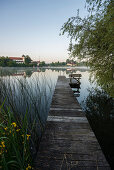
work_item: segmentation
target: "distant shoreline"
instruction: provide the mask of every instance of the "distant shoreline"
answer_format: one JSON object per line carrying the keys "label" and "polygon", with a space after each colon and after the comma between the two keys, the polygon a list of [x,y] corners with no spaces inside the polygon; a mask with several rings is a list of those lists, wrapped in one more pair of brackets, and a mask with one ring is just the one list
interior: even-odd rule
{"label": "distant shoreline", "polygon": [[62,68],[69,69],[82,68],[90,69],[90,67],[84,66],[73,66],[75,67],[67,66],[50,66],[36,67],[1,67],[0,65],[0,68],[28,68],[33,69],[38,68],[42,69],[41,68],[51,69],[49,68]]}

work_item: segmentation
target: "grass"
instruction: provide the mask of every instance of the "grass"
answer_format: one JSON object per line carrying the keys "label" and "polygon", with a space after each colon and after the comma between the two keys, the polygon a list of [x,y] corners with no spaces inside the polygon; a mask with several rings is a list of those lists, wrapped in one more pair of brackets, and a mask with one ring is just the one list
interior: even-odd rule
{"label": "grass", "polygon": [[49,110],[50,105],[52,96],[54,89],[54,84],[52,84],[50,79],[44,76],[46,75],[41,73],[29,78],[30,77],[23,78],[25,77],[18,78],[20,77],[5,76],[7,77],[4,76],[0,78],[0,96],[1,100],[0,102],[1,106],[0,113],[0,132],[1,154],[1,166],[5,169],[12,169],[12,167],[16,169],[26,169],[26,168],[30,169],[38,150],[40,138],[45,126],[45,124],[47,117],[47,113]]}

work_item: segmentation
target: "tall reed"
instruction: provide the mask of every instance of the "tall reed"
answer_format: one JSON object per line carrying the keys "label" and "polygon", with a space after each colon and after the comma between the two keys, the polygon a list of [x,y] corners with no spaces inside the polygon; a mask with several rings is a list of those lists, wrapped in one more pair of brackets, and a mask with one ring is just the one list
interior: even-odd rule
{"label": "tall reed", "polygon": [[4,76],[0,78],[0,99],[1,97],[0,103],[2,104],[5,99],[5,102],[3,106],[4,113],[9,113],[9,109],[13,116],[14,116],[16,124],[22,129],[23,125],[23,121],[26,119],[27,125],[27,129],[25,134],[29,133],[31,135],[29,144],[31,153],[32,153],[32,157],[34,158],[37,152],[38,148],[38,143],[39,143],[42,132],[44,130],[45,124],[47,117],[47,112],[49,111],[49,107],[51,102],[52,95],[54,90],[55,84],[52,83],[51,79],[50,79],[44,75],[46,74],[38,73],[34,73],[35,76],[27,77],[15,77],[8,75],[9,76]]}

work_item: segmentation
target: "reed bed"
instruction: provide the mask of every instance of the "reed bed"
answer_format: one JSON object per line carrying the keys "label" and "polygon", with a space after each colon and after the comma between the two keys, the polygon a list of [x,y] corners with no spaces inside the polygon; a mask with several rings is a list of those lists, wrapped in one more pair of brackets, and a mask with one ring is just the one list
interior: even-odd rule
{"label": "reed bed", "polygon": [[[2,165],[0,166],[4,166],[6,168],[11,166],[22,169],[26,169],[26,168],[30,169],[33,161],[37,153],[40,139],[45,126],[45,124],[47,117],[47,113],[48,113],[52,97],[54,91],[55,83],[52,83],[52,82],[51,78],[45,76],[45,74],[41,73],[33,73],[34,75],[30,77],[14,77],[9,74],[0,78],[0,103],[1,107],[0,112],[1,117],[0,120],[1,135],[0,136],[1,148],[3,148],[3,152],[1,152],[2,157],[1,161]],[[18,154],[14,148],[14,153],[12,150],[12,144],[7,145],[9,144],[7,143],[13,143],[15,148],[18,148]],[[5,148],[6,147],[7,148],[7,152],[6,152]],[[6,145],[2,147],[2,144]],[[7,159],[11,157],[11,160]],[[13,126],[16,125],[15,127]]]}

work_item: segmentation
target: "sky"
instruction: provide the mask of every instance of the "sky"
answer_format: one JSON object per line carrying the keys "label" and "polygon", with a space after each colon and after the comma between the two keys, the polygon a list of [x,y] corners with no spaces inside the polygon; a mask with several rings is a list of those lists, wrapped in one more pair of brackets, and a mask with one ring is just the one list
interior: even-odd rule
{"label": "sky", "polygon": [[65,61],[69,57],[68,53],[69,39],[66,33],[64,36],[60,36],[60,30],[63,24],[67,21],[69,17],[76,16],[77,9],[80,9],[80,16],[84,17],[86,15],[86,11],[84,7],[85,5],[85,0],[0,0],[0,56],[4,56],[21,57],[24,53],[24,55],[28,55],[34,60],[39,60],[49,62],[61,61]]}

